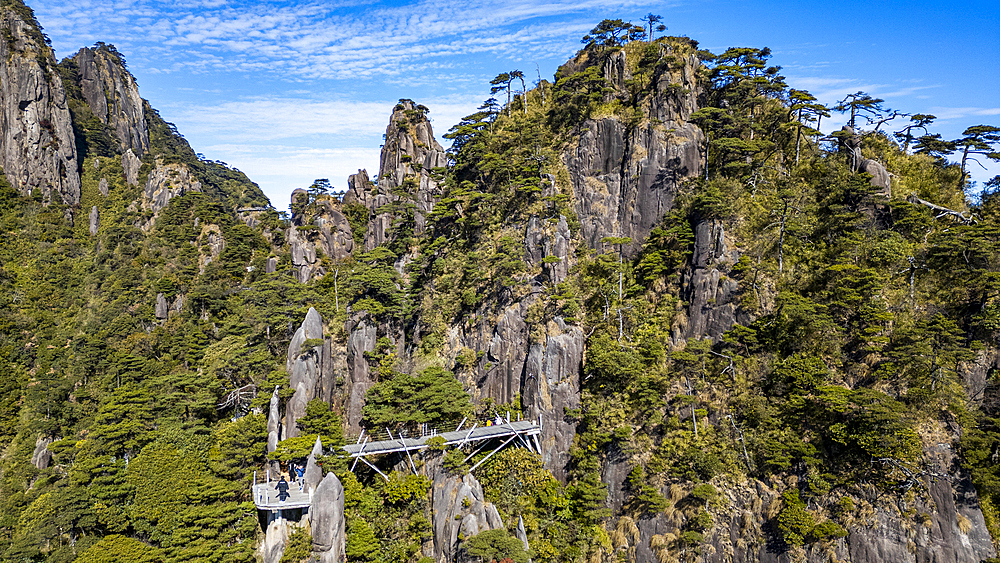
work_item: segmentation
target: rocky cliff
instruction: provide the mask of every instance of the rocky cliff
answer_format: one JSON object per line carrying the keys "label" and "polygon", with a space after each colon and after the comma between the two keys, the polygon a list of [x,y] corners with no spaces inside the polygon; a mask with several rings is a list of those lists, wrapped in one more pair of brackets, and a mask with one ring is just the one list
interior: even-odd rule
{"label": "rocky cliff", "polygon": [[78,70],[79,84],[84,98],[94,115],[105,125],[111,129],[118,144],[118,152],[123,153],[130,150],[140,157],[150,149],[149,132],[145,117],[143,100],[140,96],[135,78],[125,68],[121,55],[111,47],[102,45],[96,48],[83,48],[72,58]]}
{"label": "rocky cliff", "polygon": [[0,158],[0,165],[9,182],[24,195],[37,189],[46,201],[75,205],[79,202],[81,185],[72,123],[61,78],[55,70],[56,64],[52,49],[46,42],[37,23],[29,11],[5,4],[0,10],[0,29],[4,37],[0,44]]}
{"label": "rocky cliff", "polygon": [[322,258],[326,256],[329,260],[341,261],[352,254],[355,244],[351,224],[343,212],[343,203],[338,197],[324,196],[310,203],[307,190],[297,189],[292,192],[291,199],[292,216],[290,225],[286,232],[285,237],[291,253],[291,261],[296,270],[299,281],[304,283],[324,275],[326,271],[322,264]]}
{"label": "rocky cliff", "polygon": [[[634,240],[626,254],[633,255],[652,229],[672,207],[681,184],[702,173],[704,133],[687,119],[696,110],[699,88],[696,78],[700,63],[692,53],[676,63],[657,68],[650,87],[640,102],[644,116],[637,124],[617,115],[587,119],[580,128],[578,143],[562,156],[570,174],[574,194],[575,210],[581,222],[582,239],[592,248],[599,248],[603,237],[628,237]],[[627,82],[633,79],[624,51],[618,51],[607,58],[602,69],[605,79],[613,88],[606,96],[611,99],[628,97]],[[569,73],[589,63],[587,53],[568,63],[560,72]]]}
{"label": "rocky cliff", "polygon": [[344,204],[359,203],[369,210],[368,228],[364,238],[366,250],[370,250],[389,239],[394,221],[398,219],[399,211],[388,207],[393,203],[414,204],[412,232],[418,235],[424,232],[426,220],[440,194],[435,169],[446,166],[447,162],[444,150],[436,140],[430,122],[426,116],[429,109],[410,100],[403,99],[395,106],[385,133],[385,143],[381,151],[378,183],[369,182],[366,170],[349,178],[349,189],[344,198]]}

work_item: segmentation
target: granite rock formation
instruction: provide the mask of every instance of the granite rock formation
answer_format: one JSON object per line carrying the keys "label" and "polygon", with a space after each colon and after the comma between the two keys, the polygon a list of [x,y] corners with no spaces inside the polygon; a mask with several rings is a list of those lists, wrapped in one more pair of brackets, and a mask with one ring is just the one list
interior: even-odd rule
{"label": "granite rock formation", "polygon": [[46,201],[74,205],[80,202],[81,188],[73,127],[62,80],[57,72],[53,51],[45,42],[39,26],[32,18],[26,19],[6,4],[0,10],[0,29],[6,39],[0,42],[0,168],[15,189],[26,195],[37,189]]}
{"label": "granite rock formation", "polygon": [[126,181],[129,185],[138,186],[139,180],[139,171],[142,165],[141,161],[134,153],[131,148],[122,153],[121,161],[123,168]]}
{"label": "granite rock formation", "polygon": [[334,369],[329,340],[323,337],[323,322],[320,314],[311,306],[302,324],[294,334],[289,345],[286,367],[290,380],[289,385],[295,392],[286,405],[282,439],[299,436],[296,420],[305,415],[306,406],[311,399],[319,398],[331,402],[334,383]]}
{"label": "granite rock formation", "polygon": [[854,172],[868,173],[871,177],[870,184],[875,187],[880,188],[880,195],[888,198],[891,194],[891,177],[884,165],[875,160],[864,157],[862,153],[863,138],[850,125],[846,125],[836,134],[839,144],[839,150],[847,153],[851,160],[851,165]]}
{"label": "granite rock formation", "polygon": [[[652,93],[641,102],[647,117],[635,126],[616,116],[587,120],[580,129],[579,142],[562,157],[569,170],[575,201],[575,210],[581,222],[582,238],[590,248],[601,248],[600,241],[605,237],[631,237],[634,243],[625,251],[627,256],[634,255],[651,230],[673,206],[677,192],[683,182],[701,173],[704,136],[699,128],[686,120],[697,107],[698,87],[696,77],[699,62],[692,54],[678,70],[663,71],[658,75]],[[603,69],[605,78],[615,87],[607,96],[612,98],[626,93],[625,81],[629,79],[623,51],[610,56]],[[567,63],[565,73],[584,62],[578,60]]]}
{"label": "granite rock formation", "polygon": [[427,217],[440,195],[440,190],[432,169],[447,166],[445,151],[435,139],[430,122],[426,116],[428,109],[409,100],[401,100],[395,107],[385,134],[386,141],[381,151],[379,177],[377,186],[368,180],[367,172],[363,170],[349,179],[349,188],[344,197],[344,204],[355,203],[363,205],[369,210],[368,228],[364,239],[366,252],[388,240],[393,222],[396,218],[391,211],[381,211],[384,206],[403,199],[414,204],[414,234],[424,233]]}
{"label": "granite rock formation", "polygon": [[31,457],[31,464],[39,470],[47,468],[52,458],[52,453],[48,450],[48,446],[54,441],[50,438],[46,437],[39,437],[36,441],[35,448]]}
{"label": "granite rock formation", "polygon": [[[269,406],[267,418],[267,441],[266,448],[267,454],[275,451],[281,438],[281,433],[283,426],[280,415],[280,405],[279,390],[276,386],[269,401]],[[274,476],[280,474],[280,463],[276,461],[269,462],[269,469]]]}
{"label": "granite rock formation", "polygon": [[125,68],[118,53],[108,46],[104,46],[94,49],[84,47],[72,58],[76,64],[80,86],[85,100],[96,117],[112,131],[122,153],[131,149],[136,155],[143,156],[149,149],[149,132],[145,117],[144,105],[134,78]]}
{"label": "granite rock formation", "polygon": [[100,216],[99,211],[97,206],[92,206],[89,216],[89,231],[90,235],[97,235],[99,228],[99,220]]}
{"label": "granite rock formation", "polygon": [[309,195],[306,190],[296,189],[291,194],[292,211],[291,224],[286,231],[286,240],[291,253],[291,261],[296,270],[297,279],[303,283],[327,273],[320,262],[321,255],[337,261],[347,258],[354,249],[354,240],[350,222],[342,211],[342,204],[338,198],[326,196],[319,199],[309,205]]}
{"label": "granite rock formation", "polygon": [[335,474],[331,473],[326,475],[315,489],[311,499],[310,512],[313,558],[320,563],[342,563],[346,561],[346,532],[344,506],[344,490],[342,484]]}
{"label": "granite rock formation", "polygon": [[682,273],[682,293],[688,305],[674,327],[673,339],[675,346],[681,346],[683,339],[698,339],[706,337],[717,340],[738,321],[749,322],[747,317],[738,308],[740,287],[736,281],[726,275],[739,258],[739,250],[731,247],[733,241],[727,241],[724,223],[717,220],[704,220],[696,224],[694,250],[689,267]]}
{"label": "granite rock formation", "polygon": [[[143,192],[142,207],[152,212],[152,216],[143,227],[145,231],[151,229],[160,211],[167,207],[171,199],[189,192],[202,192],[201,184],[194,176],[186,165],[178,163],[165,164],[162,159],[157,159],[156,165],[150,173]],[[128,157],[123,155],[123,164]]]}
{"label": "granite rock formation", "polygon": [[470,474],[455,476],[445,473],[435,459],[434,467],[429,470],[433,473],[431,496],[432,528],[434,533],[433,556],[436,561],[453,561],[457,553],[460,540],[458,535],[467,538],[487,530],[502,529],[504,525],[496,508],[485,499],[481,485],[475,477]]}
{"label": "granite rock formation", "polygon": [[307,459],[306,466],[303,477],[303,490],[306,492],[315,492],[323,477],[322,469],[317,463],[316,458],[323,455],[323,448],[321,440],[318,435],[316,441]]}

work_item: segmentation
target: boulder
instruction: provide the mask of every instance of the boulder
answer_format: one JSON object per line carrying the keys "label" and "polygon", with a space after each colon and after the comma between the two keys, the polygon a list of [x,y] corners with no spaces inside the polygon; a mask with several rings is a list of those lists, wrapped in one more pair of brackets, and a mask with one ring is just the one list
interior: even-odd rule
{"label": "boulder", "polygon": [[98,187],[99,191],[101,195],[106,197],[109,192],[109,186],[107,178],[102,177],[99,182]]}
{"label": "boulder", "polygon": [[890,175],[884,166],[877,161],[870,159],[862,159],[859,164],[858,171],[870,174],[871,176],[870,184],[881,189],[881,196],[890,197],[891,193],[891,182]]}

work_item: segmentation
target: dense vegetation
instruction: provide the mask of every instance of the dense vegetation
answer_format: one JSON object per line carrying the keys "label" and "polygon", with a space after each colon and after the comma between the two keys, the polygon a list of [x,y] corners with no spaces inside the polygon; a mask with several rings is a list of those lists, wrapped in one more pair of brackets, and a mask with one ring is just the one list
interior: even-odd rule
{"label": "dense vegetation", "polygon": [[[487,560],[583,561],[599,554],[621,557],[639,518],[662,514],[682,532],[655,536],[656,550],[694,556],[713,528],[713,512],[725,502],[718,490],[753,478],[780,488],[782,501],[770,521],[784,549],[841,538],[860,504],[876,495],[926,494],[919,479],[940,471],[923,458],[925,444],[956,438],[994,537],[1000,537],[1000,472],[992,461],[1000,444],[1000,406],[993,372],[972,389],[972,361],[995,352],[1000,329],[1000,178],[976,188],[966,180],[969,151],[995,156],[996,131],[972,128],[962,140],[944,141],[928,132],[929,116],[916,116],[894,136],[881,101],[858,95],[841,104],[861,132],[863,156],[883,163],[896,177],[888,197],[855,170],[841,138],[822,139],[813,125],[829,112],[807,93],[787,88],[767,49],[732,49],[715,57],[684,36],[649,39],[641,29],[611,20],[594,29],[581,53],[549,82],[514,93],[517,70],[492,82],[508,103],[488,102],[449,131],[451,166],[437,173],[445,190],[420,236],[413,231],[416,181],[404,182],[383,212],[394,217],[389,241],[339,262],[322,256],[327,276],[303,285],[294,280],[282,231],[295,226],[272,210],[251,228],[233,210],[265,200],[241,172],[203,159],[147,105],[152,151],[143,158],[145,176],[159,159],[188,165],[205,189],[173,198],[146,231],[140,189],[126,184],[111,136],[71,87],[69,93],[82,165],[83,196],[79,210],[42,202],[0,183],[0,438],[6,445],[0,467],[0,561],[248,561],[261,533],[248,490],[252,472],[263,467],[266,421],[260,413],[276,384],[288,398],[284,356],[293,332],[311,305],[322,314],[336,344],[343,344],[349,307],[419,344],[406,363],[384,336],[366,358],[377,379],[362,413],[372,429],[452,425],[463,418],[521,409],[473,399],[466,385],[482,356],[469,348],[447,358],[444,348],[449,327],[538,293],[527,319],[535,342],[554,317],[587,330],[581,409],[565,414],[579,422],[566,484],[556,479],[526,450],[506,449],[475,472],[511,532],[521,516],[531,551],[501,529],[463,541],[467,554]],[[563,216],[575,236],[580,230],[561,154],[575,143],[587,118],[615,117],[632,129],[650,124],[648,111],[656,92],[658,80],[678,73],[692,54],[700,60],[697,112],[691,117],[707,134],[706,173],[685,183],[673,208],[645,241],[607,238],[601,248],[578,247],[568,279],[553,284],[549,257],[532,266],[524,258],[525,223],[533,217],[554,224]],[[351,473],[332,455],[323,466],[345,484],[349,561],[416,561],[430,533],[427,478],[393,472],[387,482],[365,471]],[[739,282],[741,321],[717,341],[672,338],[685,298],[696,228],[705,223],[723,225],[741,253],[723,274]],[[305,436],[271,458],[300,461],[318,434],[329,447],[345,439],[340,414],[313,401],[300,425]],[[623,509],[611,515],[601,468],[623,458],[629,468]],[[623,49],[632,78],[618,89],[601,74],[605,61]],[[261,391],[251,404],[230,411],[217,408],[227,392],[251,384]],[[37,440],[45,439],[54,459],[44,470],[29,463]],[[295,213],[309,218],[328,195],[317,185]],[[308,535],[297,532],[285,554],[288,561],[308,556]],[[101,229],[90,236],[84,216],[92,204],[100,207]],[[159,319],[154,311],[158,293],[181,310]],[[345,208],[357,238],[368,211]],[[442,464],[455,473],[469,466],[445,451]],[[956,212],[947,215],[906,199],[911,195]],[[225,248],[213,256],[211,234],[224,238]],[[66,60],[58,68],[71,84],[75,70]],[[557,189],[545,192],[539,178],[553,176]],[[268,257],[278,258],[278,271],[264,274]],[[109,196],[98,196],[100,178],[110,181]],[[394,267],[403,254],[410,258],[403,274]],[[958,165],[944,160],[951,150],[963,159]]]}

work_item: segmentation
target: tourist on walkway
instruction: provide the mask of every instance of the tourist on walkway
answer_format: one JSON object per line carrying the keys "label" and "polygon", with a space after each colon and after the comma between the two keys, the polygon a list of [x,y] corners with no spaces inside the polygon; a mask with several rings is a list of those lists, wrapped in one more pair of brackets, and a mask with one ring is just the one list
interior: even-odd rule
{"label": "tourist on walkway", "polygon": [[283,474],[277,484],[278,496],[280,502],[284,502],[290,496],[288,492],[289,485]]}

